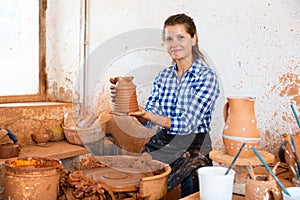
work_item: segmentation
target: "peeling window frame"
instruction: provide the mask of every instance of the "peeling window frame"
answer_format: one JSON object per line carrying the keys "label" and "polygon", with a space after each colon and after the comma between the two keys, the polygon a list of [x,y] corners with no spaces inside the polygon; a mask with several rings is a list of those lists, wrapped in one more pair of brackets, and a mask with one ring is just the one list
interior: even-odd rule
{"label": "peeling window frame", "polygon": [[37,94],[29,95],[4,96],[0,96],[0,103],[11,103],[30,102],[43,102],[47,101],[46,94],[47,85],[46,66],[46,18],[47,0],[38,0],[39,2],[39,88]]}

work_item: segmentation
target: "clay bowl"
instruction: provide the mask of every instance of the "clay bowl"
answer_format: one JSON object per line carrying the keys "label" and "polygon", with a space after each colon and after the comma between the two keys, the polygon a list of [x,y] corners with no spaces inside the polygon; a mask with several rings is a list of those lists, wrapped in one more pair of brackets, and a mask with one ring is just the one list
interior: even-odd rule
{"label": "clay bowl", "polygon": [[20,148],[19,150],[19,145],[17,144],[3,144],[1,145],[0,146],[0,159],[5,159],[14,157],[18,157],[19,156]]}
{"label": "clay bowl", "polygon": [[38,144],[46,144],[50,139],[52,135],[53,134],[47,133],[38,133],[36,134],[31,134],[31,138],[34,139],[32,140]]}

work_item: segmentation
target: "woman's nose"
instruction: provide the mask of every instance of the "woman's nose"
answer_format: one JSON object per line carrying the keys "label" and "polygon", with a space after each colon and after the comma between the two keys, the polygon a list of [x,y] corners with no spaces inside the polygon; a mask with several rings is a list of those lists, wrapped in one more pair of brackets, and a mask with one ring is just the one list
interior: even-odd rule
{"label": "woman's nose", "polygon": [[177,46],[179,42],[177,39],[175,39],[169,42],[169,46],[172,47]]}

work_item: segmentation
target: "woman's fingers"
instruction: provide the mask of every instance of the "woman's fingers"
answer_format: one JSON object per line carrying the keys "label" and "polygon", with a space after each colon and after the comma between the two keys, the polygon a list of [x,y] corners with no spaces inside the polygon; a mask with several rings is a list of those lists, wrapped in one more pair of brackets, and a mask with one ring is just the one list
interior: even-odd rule
{"label": "woman's fingers", "polygon": [[118,83],[117,82],[116,78],[110,78],[109,81],[110,79],[110,83],[114,84]]}
{"label": "woman's fingers", "polygon": [[110,85],[110,94],[112,102],[113,102],[116,100],[114,99],[116,95],[116,88],[115,83],[116,85],[117,81],[115,78],[111,78],[109,79],[111,84],[112,84],[114,85]]}
{"label": "woman's fingers", "polygon": [[134,116],[142,116],[146,114],[146,111],[145,110],[140,108],[138,111],[129,112],[129,115]]}

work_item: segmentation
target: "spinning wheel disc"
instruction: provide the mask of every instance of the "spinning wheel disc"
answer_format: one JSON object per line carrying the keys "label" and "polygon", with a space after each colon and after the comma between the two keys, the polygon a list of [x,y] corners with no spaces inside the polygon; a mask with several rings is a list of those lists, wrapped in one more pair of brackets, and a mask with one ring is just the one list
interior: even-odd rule
{"label": "spinning wheel disc", "polygon": [[137,186],[141,179],[141,178],[145,176],[143,173],[131,171],[125,169],[123,170],[119,168],[118,169],[108,168],[95,168],[97,169],[88,170],[84,170],[85,176],[91,176],[94,180],[99,181],[105,182],[111,188],[113,192],[133,192],[138,190]]}

